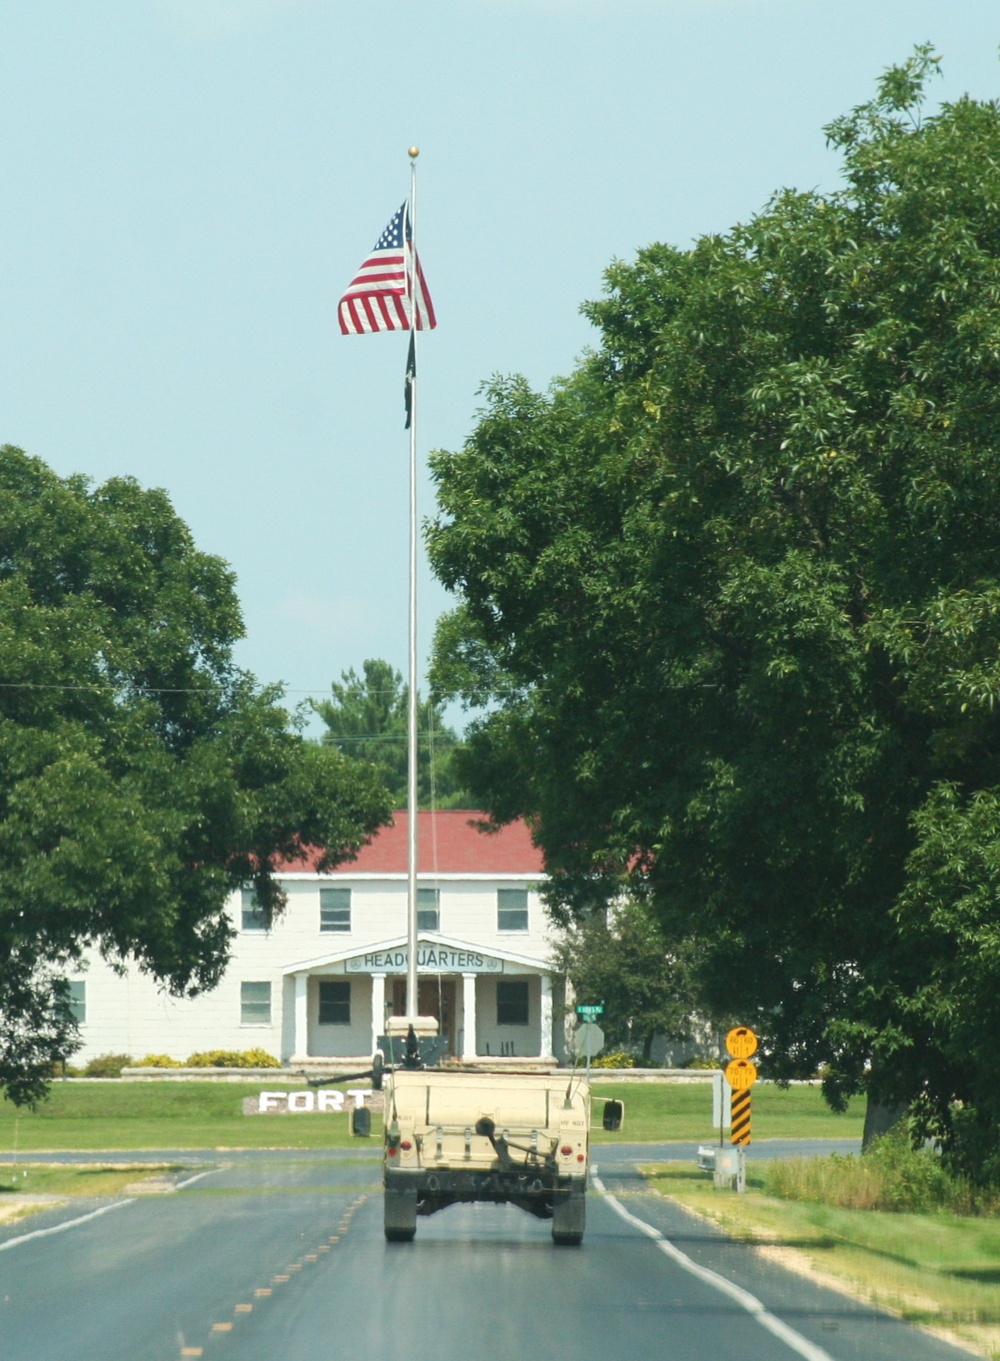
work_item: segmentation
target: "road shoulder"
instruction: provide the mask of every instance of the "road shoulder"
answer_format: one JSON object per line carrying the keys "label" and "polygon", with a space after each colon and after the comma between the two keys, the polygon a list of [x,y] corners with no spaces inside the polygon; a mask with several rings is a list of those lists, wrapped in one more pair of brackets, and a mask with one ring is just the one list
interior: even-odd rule
{"label": "road shoulder", "polygon": [[776,1246],[728,1234],[717,1222],[652,1189],[635,1167],[599,1164],[597,1169],[607,1188],[634,1215],[659,1232],[698,1265],[721,1276],[760,1301],[764,1308],[789,1324],[836,1361],[863,1356],[869,1361],[896,1361],[903,1355],[910,1361],[967,1361],[970,1356],[990,1354],[968,1340],[918,1327],[852,1290],[840,1279],[825,1280],[813,1270],[798,1271],[767,1249]]}

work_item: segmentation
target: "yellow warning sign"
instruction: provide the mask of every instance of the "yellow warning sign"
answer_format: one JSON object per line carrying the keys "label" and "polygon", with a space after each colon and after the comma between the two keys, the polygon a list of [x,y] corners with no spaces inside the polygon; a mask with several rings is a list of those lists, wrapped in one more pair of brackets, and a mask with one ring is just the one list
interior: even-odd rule
{"label": "yellow warning sign", "polygon": [[756,1080],[758,1075],[756,1066],[747,1059],[733,1059],[727,1066],[725,1070],[725,1077],[731,1088],[737,1091],[748,1089]]}
{"label": "yellow warning sign", "polygon": [[731,1099],[731,1141],[733,1145],[748,1145],[751,1141],[751,1092],[747,1090],[733,1091]]}
{"label": "yellow warning sign", "polygon": [[756,1034],[747,1027],[738,1027],[730,1030],[726,1037],[726,1048],[731,1057],[735,1059],[749,1059],[758,1049],[758,1040]]}

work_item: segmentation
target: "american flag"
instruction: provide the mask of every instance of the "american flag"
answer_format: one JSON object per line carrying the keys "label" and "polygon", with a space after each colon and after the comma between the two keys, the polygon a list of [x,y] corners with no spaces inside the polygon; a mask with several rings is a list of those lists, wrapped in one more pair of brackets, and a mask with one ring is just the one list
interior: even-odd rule
{"label": "american flag", "polygon": [[[411,317],[415,311],[415,330],[434,329],[436,318],[416,252],[413,248],[408,206],[405,202],[383,232],[353,279],[338,308],[340,327],[343,334],[356,334],[411,329]],[[411,283],[414,297],[408,296]]]}

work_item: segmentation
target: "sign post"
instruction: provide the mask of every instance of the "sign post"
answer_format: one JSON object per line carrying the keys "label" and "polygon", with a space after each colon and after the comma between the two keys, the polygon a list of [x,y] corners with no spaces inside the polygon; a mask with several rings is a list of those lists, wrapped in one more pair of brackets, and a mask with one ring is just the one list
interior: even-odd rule
{"label": "sign post", "polygon": [[731,1059],[725,1070],[725,1078],[731,1089],[731,1143],[738,1149],[737,1192],[745,1192],[745,1148],[751,1141],[751,1088],[758,1075],[756,1065],[750,1061],[752,1055],[756,1053],[758,1046],[757,1035],[746,1027],[738,1027],[729,1031],[726,1038],[726,1047]]}
{"label": "sign post", "polygon": [[723,1127],[729,1124],[729,1103],[725,1096],[726,1085],[724,1072],[720,1069],[716,1069],[712,1074],[713,1118],[712,1117],[713,1128],[719,1131],[719,1146],[723,1147]]}
{"label": "sign post", "polygon": [[578,1055],[582,1045],[586,1058],[586,1075],[588,1083],[590,1076],[590,1061],[600,1053],[605,1041],[604,1033],[598,1025],[589,1021],[583,1021],[577,1028],[575,1032],[575,1050]]}

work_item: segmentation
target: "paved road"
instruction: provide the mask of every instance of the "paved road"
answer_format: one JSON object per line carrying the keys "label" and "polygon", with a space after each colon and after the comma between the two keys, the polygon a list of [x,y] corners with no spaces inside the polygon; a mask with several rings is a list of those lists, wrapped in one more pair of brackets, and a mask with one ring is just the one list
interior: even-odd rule
{"label": "paved road", "polygon": [[[275,1157],[275,1150],[242,1149],[226,1150],[221,1156],[219,1150],[191,1150],[159,1149],[132,1151],[25,1151],[20,1156],[25,1163],[71,1164],[121,1162],[130,1164],[153,1163],[173,1163],[196,1170],[217,1163],[222,1155],[227,1162],[270,1161]],[[689,1141],[631,1144],[623,1143],[605,1144],[591,1141],[592,1157],[607,1163],[633,1164],[672,1160],[694,1161],[703,1142]],[[747,1151],[749,1161],[800,1156],[805,1157],[825,1156],[831,1153],[860,1153],[861,1141],[852,1139],[777,1139],[755,1141]],[[359,1142],[340,1150],[283,1150],[279,1156],[283,1159],[292,1158],[299,1161],[326,1160],[331,1157],[372,1159],[376,1139],[369,1143]]]}
{"label": "paved road", "polygon": [[416,1243],[388,1246],[382,1237],[378,1161],[351,1150],[341,1154],[253,1153],[212,1170],[186,1171],[177,1193],[50,1212],[0,1232],[0,1356],[9,1361],[173,1361],[198,1356],[228,1361],[315,1361],[319,1358],[404,1356],[409,1361],[463,1361],[479,1350],[493,1360],[640,1356],[655,1361],[714,1361],[723,1356],[748,1361],[959,1361],[967,1354],[774,1266],[647,1191],[622,1146],[596,1148],[599,1186],[589,1199],[587,1236],[581,1249],[553,1249],[547,1225],[509,1207],[459,1206],[419,1223]]}

